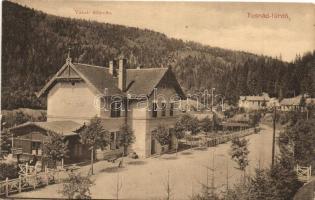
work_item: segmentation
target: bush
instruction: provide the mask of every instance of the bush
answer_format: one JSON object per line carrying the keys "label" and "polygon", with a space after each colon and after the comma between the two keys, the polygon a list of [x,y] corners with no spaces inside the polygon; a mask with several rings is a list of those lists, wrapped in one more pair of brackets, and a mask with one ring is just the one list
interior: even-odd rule
{"label": "bush", "polygon": [[90,191],[90,187],[91,187],[93,183],[92,182],[88,177],[81,176],[80,174],[76,174],[71,172],[68,175],[68,177],[63,184],[63,187],[61,191],[58,191],[62,194],[69,199],[91,199],[90,195],[91,195]]}
{"label": "bush", "polygon": [[199,126],[201,126],[201,130],[205,132],[209,132],[211,131],[213,122],[211,120],[208,116],[206,117],[201,120],[200,119]]}
{"label": "bush", "polygon": [[6,163],[2,162],[4,163],[0,163],[0,181],[2,181],[6,179],[8,177],[9,179],[13,179],[18,177],[18,169],[16,163]]}
{"label": "bush", "polygon": [[176,121],[175,127],[175,131],[178,136],[177,138],[182,138],[184,136],[184,132],[186,131],[190,131],[192,134],[196,134],[198,131],[198,123],[199,123],[197,118],[192,116],[188,114],[184,114],[186,115],[181,116],[177,122]]}
{"label": "bush", "polygon": [[154,130],[153,136],[161,145],[165,145],[170,143],[171,139],[171,137],[167,129],[164,125],[159,125],[155,131]]}

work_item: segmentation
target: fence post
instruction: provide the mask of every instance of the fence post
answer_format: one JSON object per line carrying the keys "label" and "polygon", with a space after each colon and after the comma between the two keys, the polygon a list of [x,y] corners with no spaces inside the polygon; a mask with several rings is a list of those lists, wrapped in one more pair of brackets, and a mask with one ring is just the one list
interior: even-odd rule
{"label": "fence post", "polygon": [[33,186],[34,191],[36,187],[36,175],[33,175],[34,179]]}
{"label": "fence post", "polygon": [[28,175],[29,167],[27,162],[25,168],[26,166],[25,170],[26,168],[26,175]]}
{"label": "fence post", "polygon": [[8,183],[8,176],[5,181],[6,181],[6,185],[5,194],[7,198],[9,193],[8,188],[9,190]]}
{"label": "fence post", "polygon": [[22,184],[21,181],[21,175],[19,175],[19,186],[18,184],[19,189],[18,187],[19,193],[22,191],[21,184]]}

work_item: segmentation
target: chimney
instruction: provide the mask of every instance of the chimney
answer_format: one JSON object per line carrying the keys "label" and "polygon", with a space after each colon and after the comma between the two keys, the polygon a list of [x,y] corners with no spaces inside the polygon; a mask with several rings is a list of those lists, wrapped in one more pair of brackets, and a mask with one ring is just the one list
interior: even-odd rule
{"label": "chimney", "polygon": [[118,76],[118,88],[123,91],[125,91],[126,87],[126,73],[127,63],[127,59],[119,59],[119,63]]}
{"label": "chimney", "polygon": [[115,77],[117,76],[117,60],[113,60],[109,61],[109,73]]}
{"label": "chimney", "polygon": [[109,72],[112,76],[113,75],[114,67],[114,62],[115,61],[111,60],[109,62]]}

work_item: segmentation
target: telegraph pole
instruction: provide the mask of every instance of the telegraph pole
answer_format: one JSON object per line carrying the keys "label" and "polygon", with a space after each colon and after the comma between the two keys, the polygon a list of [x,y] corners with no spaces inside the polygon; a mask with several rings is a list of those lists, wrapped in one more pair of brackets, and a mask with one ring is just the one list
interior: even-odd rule
{"label": "telegraph pole", "polygon": [[214,165],[215,157],[215,151],[213,151],[212,166],[212,173],[211,188],[211,192],[212,198],[214,197],[215,189],[215,176],[214,178],[215,174],[215,170],[214,172],[215,168],[215,163]]}
{"label": "telegraph pole", "polygon": [[227,155],[226,157],[226,174],[227,172],[226,181],[226,189],[228,195],[229,189],[229,161]]}
{"label": "telegraph pole", "polygon": [[272,149],[272,168],[274,167],[275,157],[275,141],[276,125],[276,107],[274,104],[274,110],[273,125],[273,134]]}

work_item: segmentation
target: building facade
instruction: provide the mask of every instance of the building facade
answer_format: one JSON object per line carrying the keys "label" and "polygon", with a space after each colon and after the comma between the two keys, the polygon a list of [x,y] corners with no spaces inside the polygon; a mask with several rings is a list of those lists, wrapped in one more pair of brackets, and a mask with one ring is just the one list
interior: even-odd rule
{"label": "building facade", "polygon": [[[159,125],[163,125],[172,133],[176,121],[180,113],[176,108],[176,102],[181,99],[185,99],[185,96],[171,69],[169,68],[143,68],[129,69],[128,64],[126,59],[110,61],[108,67],[104,67],[78,63],[72,63],[69,57],[61,68],[47,83],[37,94],[38,97],[47,96],[47,122],[43,122],[27,123],[11,129],[15,139],[31,134],[38,129],[42,130],[43,137],[48,130],[62,134],[74,141],[78,134],[79,129],[90,122],[90,118],[97,117],[101,119],[103,128],[110,132],[111,143],[105,151],[97,151],[99,154],[106,154],[106,152],[114,152],[118,153],[122,151],[118,141],[120,127],[126,123],[131,127],[134,132],[136,139],[135,143],[131,146],[130,151],[134,151],[141,157],[149,157],[163,152],[176,147],[176,141],[172,135],[172,142],[168,145],[161,146],[155,138],[153,133]],[[78,142],[78,146],[71,146],[72,156],[85,158],[87,156],[82,153],[85,149]],[[61,124],[67,130],[68,134],[57,128],[51,128],[52,124]],[[32,151],[26,151],[29,153],[35,153]],[[76,123],[78,126],[71,126]],[[102,155],[97,155],[100,159]],[[25,150],[30,147],[24,147]],[[39,147],[43,144],[38,144]]]}
{"label": "building facade", "polygon": [[260,96],[240,96],[239,102],[238,104],[239,108],[242,108],[246,110],[260,110],[265,108],[268,106],[270,99],[269,95],[265,93],[264,93]]}

